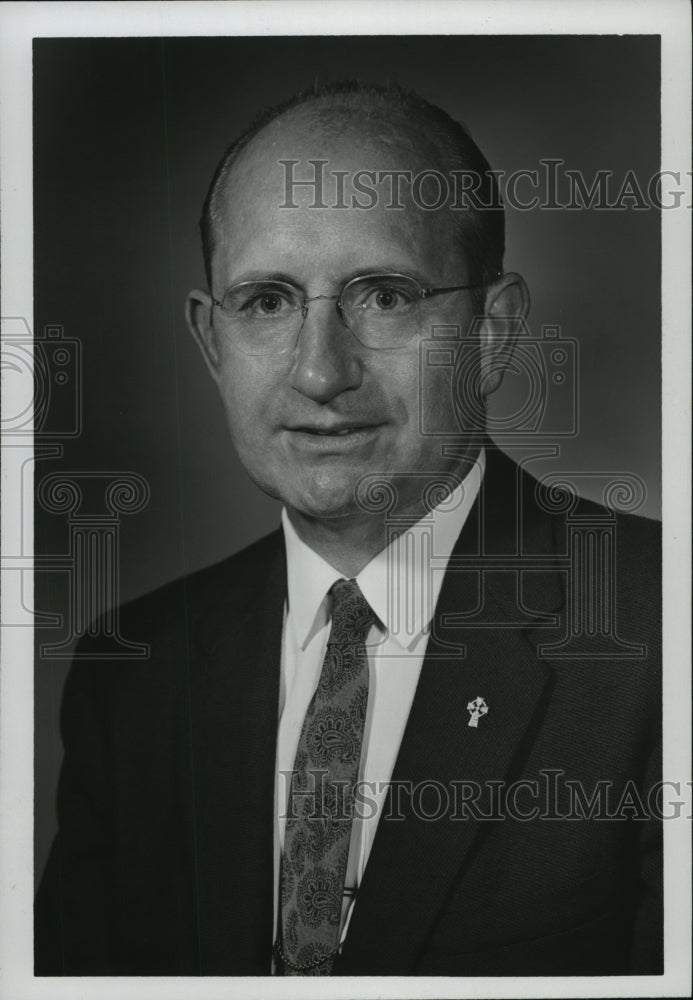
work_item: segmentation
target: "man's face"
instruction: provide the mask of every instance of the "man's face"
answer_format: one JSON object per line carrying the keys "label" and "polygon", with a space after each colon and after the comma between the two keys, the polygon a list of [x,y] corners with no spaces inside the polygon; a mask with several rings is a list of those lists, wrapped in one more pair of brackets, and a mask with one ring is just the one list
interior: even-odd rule
{"label": "man's face", "polygon": [[[448,369],[431,369],[426,378],[426,398],[421,400],[420,345],[433,323],[458,324],[465,333],[475,312],[469,290],[434,297],[426,306],[426,325],[401,349],[375,350],[362,345],[340,320],[333,299],[310,302],[307,315],[293,348],[277,355],[249,356],[238,349],[218,308],[211,311],[209,342],[213,344],[211,364],[218,382],[235,447],[251,478],[264,490],[304,516],[317,519],[360,515],[354,491],[361,477],[376,473],[388,481],[399,472],[415,473],[397,485],[400,510],[417,510],[426,477],[459,468],[459,458],[443,457],[439,438],[421,435],[421,405],[427,407],[430,426],[456,427]],[[337,295],[347,280],[369,271],[410,274],[426,287],[465,284],[470,280],[445,212],[425,212],[404,198],[405,209],[388,209],[384,189],[374,208],[313,208],[314,191],[296,187],[292,196],[298,208],[282,208],[286,198],[284,159],[301,160],[294,173],[298,179],[312,174],[309,159],[326,159],[324,201],[332,205],[338,198],[330,182],[331,171],[381,170],[436,166],[402,162],[407,153],[364,140],[355,129],[335,140],[314,139],[314,130],[300,121],[279,120],[256,137],[235,164],[224,194],[224,209],[213,262],[212,294],[220,299],[228,287],[247,280],[278,277],[301,288],[307,296]]]}

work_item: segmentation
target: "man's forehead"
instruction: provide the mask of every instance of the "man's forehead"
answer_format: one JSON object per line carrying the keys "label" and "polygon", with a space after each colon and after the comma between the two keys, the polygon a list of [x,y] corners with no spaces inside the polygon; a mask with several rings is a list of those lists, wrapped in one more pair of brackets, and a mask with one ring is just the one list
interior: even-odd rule
{"label": "man's forehead", "polygon": [[[410,172],[413,176],[423,171],[441,170],[441,154],[432,141],[401,118],[376,114],[357,114],[337,107],[328,106],[319,108],[303,107],[293,109],[271,122],[252,138],[233,163],[226,181],[226,194],[233,188],[236,195],[247,187],[284,190],[288,181],[311,179],[315,174],[311,160],[327,161],[317,169],[322,187],[332,187],[333,202],[323,199],[328,205],[339,199],[340,190],[354,183],[369,183],[368,174],[383,174],[394,171]],[[310,185],[296,184],[293,190],[295,203],[314,204]],[[402,202],[408,197],[407,185],[400,182]]]}

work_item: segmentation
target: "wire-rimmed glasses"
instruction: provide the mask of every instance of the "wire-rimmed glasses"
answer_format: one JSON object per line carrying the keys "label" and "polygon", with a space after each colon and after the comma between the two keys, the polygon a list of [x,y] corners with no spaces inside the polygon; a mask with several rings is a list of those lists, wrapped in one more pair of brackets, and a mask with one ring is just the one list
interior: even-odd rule
{"label": "wire-rimmed glasses", "polygon": [[287,282],[270,279],[241,282],[228,288],[221,299],[212,298],[214,305],[220,310],[235,345],[245,354],[254,355],[282,354],[293,347],[307,315],[309,303],[322,299],[334,301],[337,312],[342,322],[364,346],[376,350],[396,349],[405,346],[415,334],[423,329],[423,308],[427,300],[436,295],[477,288],[478,283],[439,287],[425,287],[409,274],[388,273],[357,276],[347,281],[337,295],[306,296],[302,289]]}

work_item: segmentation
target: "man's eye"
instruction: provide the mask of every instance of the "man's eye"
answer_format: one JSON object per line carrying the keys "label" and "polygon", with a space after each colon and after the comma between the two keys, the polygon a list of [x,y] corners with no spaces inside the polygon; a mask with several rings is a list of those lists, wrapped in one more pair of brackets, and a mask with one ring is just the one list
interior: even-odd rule
{"label": "man's eye", "polygon": [[294,307],[285,294],[277,291],[263,291],[249,296],[241,306],[241,311],[252,318],[269,318],[281,316],[290,311]]}
{"label": "man's eye", "polygon": [[379,312],[390,312],[399,310],[411,304],[415,297],[409,290],[393,285],[380,285],[369,289],[363,296],[360,304],[362,308]]}

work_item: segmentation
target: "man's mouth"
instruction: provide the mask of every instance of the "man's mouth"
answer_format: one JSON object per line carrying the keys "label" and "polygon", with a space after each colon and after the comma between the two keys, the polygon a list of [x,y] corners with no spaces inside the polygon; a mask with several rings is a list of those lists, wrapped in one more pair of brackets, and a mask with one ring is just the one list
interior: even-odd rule
{"label": "man's mouth", "polygon": [[374,430],[377,424],[358,423],[360,424],[339,425],[324,427],[317,425],[297,425],[288,428],[293,432],[297,432],[322,436],[344,436],[363,431]]}
{"label": "man's mouth", "polygon": [[322,449],[335,447],[341,449],[349,445],[357,446],[372,441],[382,424],[372,423],[359,423],[357,424],[342,424],[330,426],[310,425],[299,425],[287,427],[292,440],[298,447],[308,447]]}

